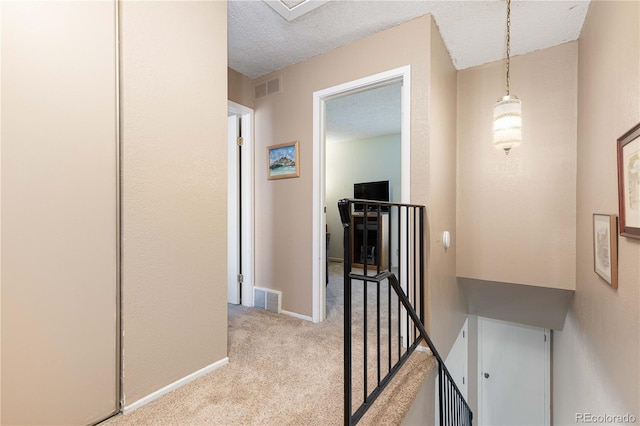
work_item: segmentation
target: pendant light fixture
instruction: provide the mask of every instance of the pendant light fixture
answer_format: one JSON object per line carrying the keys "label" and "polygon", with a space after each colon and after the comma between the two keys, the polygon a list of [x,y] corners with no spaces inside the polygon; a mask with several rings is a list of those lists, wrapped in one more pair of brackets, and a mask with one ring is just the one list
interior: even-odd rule
{"label": "pendant light fixture", "polygon": [[512,148],[520,144],[521,140],[521,102],[516,96],[510,95],[510,28],[511,24],[510,17],[510,0],[506,0],[507,6],[506,35],[506,96],[500,97],[494,107],[493,120],[493,142],[495,147],[499,149],[503,149],[507,156]]}

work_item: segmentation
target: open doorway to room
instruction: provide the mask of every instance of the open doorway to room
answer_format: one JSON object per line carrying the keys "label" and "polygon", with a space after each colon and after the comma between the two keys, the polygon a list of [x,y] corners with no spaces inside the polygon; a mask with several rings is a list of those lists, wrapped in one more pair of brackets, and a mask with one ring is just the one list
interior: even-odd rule
{"label": "open doorway to room", "polygon": [[[327,316],[327,293],[326,286],[329,270],[329,260],[342,261],[342,249],[343,235],[337,207],[338,198],[354,198],[354,183],[388,182],[390,201],[409,202],[409,189],[410,67],[407,66],[314,93],[314,202],[313,217],[314,243],[313,322],[322,322]],[[395,258],[394,263],[403,261]]]}
{"label": "open doorway to room", "polygon": [[[335,237],[330,240],[328,255],[329,261],[343,261],[343,243],[340,232],[342,226],[337,208],[337,203],[339,199],[356,197],[354,186],[372,187],[376,182],[380,182],[379,187],[385,187],[383,195],[388,195],[388,201],[401,202],[401,82],[392,82],[386,85],[347,95],[326,102],[325,126],[326,144],[325,201],[327,208],[326,217],[327,229],[335,232]],[[397,266],[397,258],[394,258],[394,266]]]}

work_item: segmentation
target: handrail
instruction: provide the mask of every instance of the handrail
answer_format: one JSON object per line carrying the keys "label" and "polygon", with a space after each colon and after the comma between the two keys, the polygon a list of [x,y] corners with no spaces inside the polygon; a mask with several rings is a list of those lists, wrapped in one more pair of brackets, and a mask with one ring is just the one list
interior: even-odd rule
{"label": "handrail", "polygon": [[[471,425],[473,416],[469,407],[435,347],[424,326],[424,234],[425,206],[356,199],[342,199],[337,203],[344,231],[344,331],[344,425],[356,424],[404,364],[423,339],[438,362],[439,374],[438,387],[439,407],[439,425]],[[362,281],[363,287],[363,401],[353,413],[353,314],[352,281]],[[377,385],[369,392],[368,379],[369,344],[368,340],[369,328],[368,288],[370,283],[376,286],[376,309],[375,313]],[[388,367],[385,376],[381,376],[381,329],[381,315],[387,313],[387,343]],[[391,244],[387,244],[386,253],[380,253],[380,246],[384,246],[385,239],[392,240],[392,229],[397,230],[397,257],[406,261],[398,263],[398,275],[393,272],[393,261]],[[353,271],[354,250],[353,241],[359,241],[362,273]],[[397,223],[395,227],[393,223],[385,229],[380,225],[389,219],[383,217],[382,206],[387,206],[389,216],[393,216]],[[388,282],[387,311],[380,313],[385,307],[381,299],[381,283]],[[396,331],[397,336],[397,360],[392,364],[392,335]],[[352,214],[354,203],[363,206],[363,213],[356,216]],[[401,307],[408,318],[403,331],[401,325]],[[397,312],[392,312],[392,289],[397,299]],[[392,329],[392,315],[396,313],[397,330]],[[369,260],[369,244],[373,244],[375,254]],[[363,222],[352,228],[355,219]],[[409,319],[413,324],[413,330],[409,325]],[[380,267],[386,261],[386,268]],[[375,269],[371,275],[368,269]],[[419,306],[420,314],[415,309]]]}

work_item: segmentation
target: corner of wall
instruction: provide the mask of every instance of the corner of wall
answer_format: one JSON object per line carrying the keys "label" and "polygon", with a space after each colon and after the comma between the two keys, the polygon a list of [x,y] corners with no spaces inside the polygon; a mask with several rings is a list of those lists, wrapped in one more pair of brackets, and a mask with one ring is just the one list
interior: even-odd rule
{"label": "corner of wall", "polygon": [[253,82],[250,78],[231,68],[227,67],[228,80],[227,81],[228,99],[239,104],[250,108],[254,108]]}
{"label": "corner of wall", "polygon": [[[466,304],[456,279],[456,255],[457,249],[456,236],[456,170],[457,146],[456,142],[457,126],[457,73],[434,20],[430,19],[428,115],[429,141],[429,237],[429,262],[428,299],[430,315],[430,332],[440,352],[446,355],[454,343],[466,317]],[[442,243],[443,231],[449,231],[451,238],[451,246],[445,250]]]}

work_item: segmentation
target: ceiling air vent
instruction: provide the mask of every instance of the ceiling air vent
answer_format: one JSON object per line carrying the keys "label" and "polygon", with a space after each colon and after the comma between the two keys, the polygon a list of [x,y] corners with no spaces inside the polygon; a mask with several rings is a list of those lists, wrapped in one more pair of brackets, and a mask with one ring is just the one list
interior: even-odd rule
{"label": "ceiling air vent", "polygon": [[288,21],[291,21],[327,3],[330,0],[262,0],[275,11]]}
{"label": "ceiling air vent", "polygon": [[258,84],[254,86],[254,98],[259,99],[272,94],[279,93],[281,90],[281,78],[279,75],[278,77]]}

